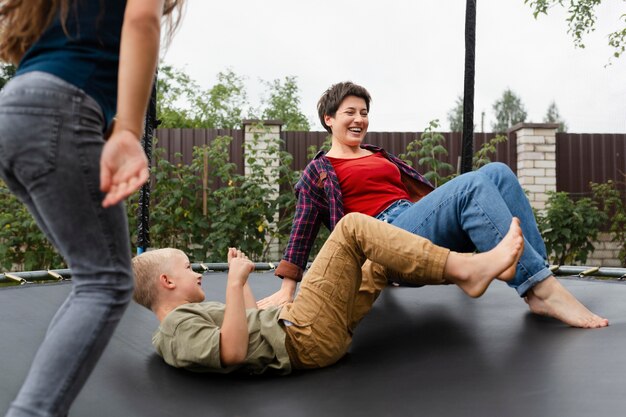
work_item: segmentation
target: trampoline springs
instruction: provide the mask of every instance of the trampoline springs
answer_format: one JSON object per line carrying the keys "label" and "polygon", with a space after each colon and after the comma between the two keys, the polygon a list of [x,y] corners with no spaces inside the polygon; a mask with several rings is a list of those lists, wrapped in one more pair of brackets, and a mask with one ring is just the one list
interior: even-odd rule
{"label": "trampoline springs", "polygon": [[[228,263],[223,262],[221,263],[192,263],[191,268],[196,272],[202,273],[207,272],[219,272],[228,271]],[[274,270],[276,267],[275,263],[269,262],[255,262],[255,271],[265,271]],[[310,266],[310,262],[307,266]]]}
{"label": "trampoline springs", "polygon": [[51,270],[47,270],[48,275],[49,275],[54,278],[58,281],[61,281],[65,279],[62,275],[55,271]]}
{"label": "trampoline springs", "polygon": [[60,269],[56,270],[25,271],[21,272],[12,272],[0,273],[0,283],[11,282],[16,282],[21,285],[26,284],[34,284],[53,281],[59,282],[71,279],[71,271],[68,269]]}
{"label": "trampoline springs", "polygon": [[621,281],[626,280],[626,268],[618,267],[576,266],[568,265],[550,265],[550,270],[555,276],[564,275],[576,276],[579,278],[590,278],[592,279],[596,277],[605,278],[612,278]]}
{"label": "trampoline springs", "polygon": [[16,282],[20,284],[18,285],[24,285],[28,283],[25,279],[11,273],[3,273],[4,277]]}

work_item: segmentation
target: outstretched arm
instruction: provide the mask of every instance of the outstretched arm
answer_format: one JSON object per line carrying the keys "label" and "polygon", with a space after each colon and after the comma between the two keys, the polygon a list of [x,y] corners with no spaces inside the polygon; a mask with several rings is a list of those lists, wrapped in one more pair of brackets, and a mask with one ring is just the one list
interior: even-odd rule
{"label": "outstretched arm", "polygon": [[240,364],[244,361],[247,355],[249,336],[246,315],[246,297],[244,294],[249,274],[254,270],[254,265],[243,252],[235,249],[229,249],[229,269],[227,282],[224,318],[220,332],[220,358],[223,366],[228,366]]}
{"label": "outstretched arm", "polygon": [[[244,304],[246,309],[256,309],[257,305],[255,297],[253,293],[247,280],[246,281],[243,288]],[[238,254],[238,250],[235,248],[229,248],[227,257],[229,265],[233,258],[236,258]]]}
{"label": "outstretched arm", "polygon": [[102,206],[108,207],[118,203],[141,187],[149,177],[147,158],[139,142],[143,128],[143,122],[157,64],[160,38],[160,28],[164,0],[129,0],[126,6],[121,36],[118,84],[117,116],[113,132],[104,147],[100,165],[101,177],[100,175],[101,191],[106,193]]}
{"label": "outstretched arm", "polygon": [[302,279],[303,270],[308,260],[309,255],[322,223],[321,216],[309,192],[301,189],[298,193],[298,200],[288,243],[283,257],[275,273],[283,279],[280,289],[275,293],[257,302],[258,307],[262,309],[274,306],[279,306],[293,301],[297,286],[297,282]]}
{"label": "outstretched arm", "polygon": [[245,308],[248,309],[254,309],[258,308],[257,305],[256,299],[248,283],[246,282],[244,286],[244,300]]}
{"label": "outstretched arm", "polygon": [[274,306],[280,306],[293,301],[297,286],[297,281],[289,278],[284,277],[282,282],[281,287],[278,291],[271,295],[261,300],[257,303],[257,307],[260,309],[268,308]]}

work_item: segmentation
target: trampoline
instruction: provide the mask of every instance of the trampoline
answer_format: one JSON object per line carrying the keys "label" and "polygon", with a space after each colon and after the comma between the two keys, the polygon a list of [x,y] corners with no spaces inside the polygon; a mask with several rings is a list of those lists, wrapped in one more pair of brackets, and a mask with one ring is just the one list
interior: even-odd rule
{"label": "trampoline", "polygon": [[[113,416],[161,417],[194,415],[251,417],[276,416],[386,416],[577,417],[622,415],[626,407],[622,384],[626,370],[626,356],[621,351],[626,340],[626,319],[622,308],[626,295],[626,285],[620,282],[569,278],[560,281],[592,310],[608,318],[611,324],[608,328],[593,330],[573,329],[555,320],[530,314],[524,302],[502,282],[495,282],[481,299],[470,299],[454,286],[411,288],[387,288],[357,331],[349,354],[337,364],[325,369],[295,373],[287,377],[198,374],[169,367],[154,353],[150,340],[158,322],[152,313],[134,303],[130,305],[102,358],[72,408],[70,416],[108,417]],[[3,312],[0,322],[0,413],[4,413],[17,393],[51,318],[72,287],[69,283],[0,288],[0,304]],[[208,298],[223,301],[226,272],[206,272],[202,282]],[[250,282],[257,297],[272,294],[281,284],[270,271],[251,275]]]}

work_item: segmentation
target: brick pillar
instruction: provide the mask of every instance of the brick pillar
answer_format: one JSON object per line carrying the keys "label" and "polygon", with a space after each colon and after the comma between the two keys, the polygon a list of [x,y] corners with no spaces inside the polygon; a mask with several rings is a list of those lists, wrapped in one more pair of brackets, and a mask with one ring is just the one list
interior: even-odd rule
{"label": "brick pillar", "polygon": [[[275,120],[243,120],[245,152],[256,151],[257,159],[265,163],[265,175],[267,179],[267,196],[268,200],[276,199],[279,194],[278,172],[276,168],[278,167],[280,162],[278,153],[274,152],[272,148],[278,144],[280,139],[281,129],[283,122]],[[279,250],[279,242],[275,238],[270,244],[269,250],[267,252],[267,258],[272,261],[281,259],[281,254]],[[244,174],[249,176],[251,169],[247,161],[247,157],[244,153]],[[278,219],[278,213],[276,213],[273,223],[268,226],[270,230],[275,230]],[[269,234],[266,234],[268,241],[270,240]]]}
{"label": "brick pillar", "polygon": [[520,123],[510,128],[508,132],[516,134],[517,142],[517,174],[520,184],[527,192],[532,207],[543,211],[548,197],[546,191],[556,191],[556,131],[560,125],[553,123]]}

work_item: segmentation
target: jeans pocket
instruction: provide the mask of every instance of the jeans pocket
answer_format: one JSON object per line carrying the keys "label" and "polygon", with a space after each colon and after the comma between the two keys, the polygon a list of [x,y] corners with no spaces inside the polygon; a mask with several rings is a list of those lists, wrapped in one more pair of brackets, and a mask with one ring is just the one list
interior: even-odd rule
{"label": "jeans pocket", "polygon": [[31,181],[55,171],[58,151],[58,145],[62,121],[62,117],[57,111],[50,109],[25,107],[21,108],[0,108],[0,151],[7,167],[11,167],[16,177],[23,181]]}

